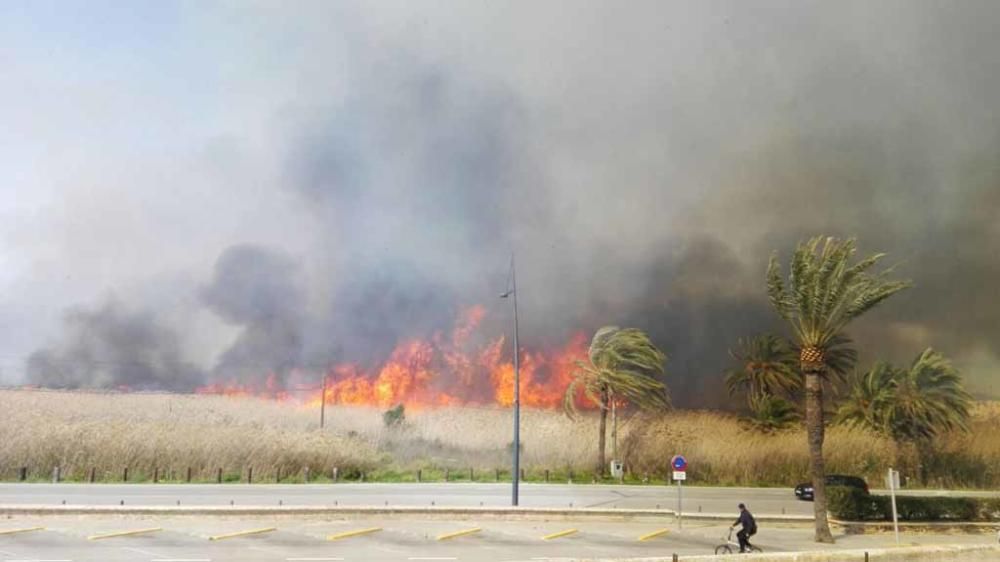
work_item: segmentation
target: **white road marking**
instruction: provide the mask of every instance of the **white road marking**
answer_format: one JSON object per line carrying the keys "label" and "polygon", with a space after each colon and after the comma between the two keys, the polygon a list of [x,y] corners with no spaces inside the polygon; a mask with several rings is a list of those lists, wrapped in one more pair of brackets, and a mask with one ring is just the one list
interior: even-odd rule
{"label": "white road marking", "polygon": [[453,560],[457,560],[457,557],[409,557],[408,560],[419,561],[436,561]]}
{"label": "white road marking", "polygon": [[141,549],[132,547],[120,547],[124,550],[126,550],[149,556],[156,558],[160,558],[160,555],[156,553]]}
{"label": "white road marking", "polygon": [[196,559],[192,558],[165,558],[161,559],[154,559],[150,562],[211,562],[211,559],[203,558]]}
{"label": "white road marking", "polygon": [[289,562],[324,562],[343,561],[345,558],[329,557],[294,557],[284,559]]}
{"label": "white road marking", "polygon": [[72,560],[68,559],[8,559],[3,562],[73,562]]}

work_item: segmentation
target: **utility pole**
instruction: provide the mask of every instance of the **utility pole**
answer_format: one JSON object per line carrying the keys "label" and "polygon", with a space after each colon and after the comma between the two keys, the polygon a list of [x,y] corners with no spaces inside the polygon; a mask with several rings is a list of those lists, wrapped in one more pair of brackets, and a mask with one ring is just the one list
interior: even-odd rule
{"label": "utility pole", "polygon": [[325,403],[327,391],[327,376],[324,372],[322,383],[321,405],[320,412],[320,429],[324,428],[325,422]]}
{"label": "utility pole", "polygon": [[514,356],[513,362],[514,366],[513,420],[513,439],[512,506],[518,506],[519,498],[519,486],[520,470],[519,455],[520,451],[519,428],[519,411],[520,407],[519,394],[519,355],[516,275],[514,254],[512,252],[509,274],[509,282],[506,292],[502,294],[501,298],[512,297],[513,302],[514,322],[513,338]]}

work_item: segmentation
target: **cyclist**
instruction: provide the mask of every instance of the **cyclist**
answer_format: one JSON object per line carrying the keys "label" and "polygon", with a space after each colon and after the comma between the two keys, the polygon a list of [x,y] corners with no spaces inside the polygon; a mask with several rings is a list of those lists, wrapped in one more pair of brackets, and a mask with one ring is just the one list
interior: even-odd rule
{"label": "cyclist", "polygon": [[731,527],[730,531],[735,528],[737,524],[741,525],[741,529],[737,534],[741,553],[748,552],[750,548],[749,537],[757,533],[757,526],[754,518],[748,510],[743,502],[738,505],[741,514]]}

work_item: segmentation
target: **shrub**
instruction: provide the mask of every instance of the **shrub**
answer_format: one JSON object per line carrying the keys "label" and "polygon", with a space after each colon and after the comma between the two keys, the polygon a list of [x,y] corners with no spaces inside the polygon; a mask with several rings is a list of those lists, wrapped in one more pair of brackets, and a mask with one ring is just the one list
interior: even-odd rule
{"label": "shrub", "polygon": [[383,417],[383,423],[387,428],[391,428],[401,426],[405,421],[405,410],[403,404],[398,404],[397,406],[384,412]]}
{"label": "shrub", "polygon": [[[911,496],[897,496],[896,502],[899,521],[986,521],[997,520],[1000,515],[1000,498],[925,497]],[[844,487],[830,487],[828,491],[828,509],[835,518],[852,521],[892,521],[891,497],[885,496],[874,496],[857,489]]]}

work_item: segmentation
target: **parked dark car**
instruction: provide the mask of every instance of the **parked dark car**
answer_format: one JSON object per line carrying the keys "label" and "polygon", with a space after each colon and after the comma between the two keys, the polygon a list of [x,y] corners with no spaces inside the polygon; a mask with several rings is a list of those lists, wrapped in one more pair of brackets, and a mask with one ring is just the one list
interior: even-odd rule
{"label": "parked dark car", "polygon": [[[868,493],[869,489],[867,484],[862,478],[854,476],[838,475],[827,475],[825,479],[827,488],[834,486],[843,486],[856,488]],[[801,500],[810,501],[814,500],[813,493],[813,487],[811,482],[798,484],[794,490],[796,497]]]}

